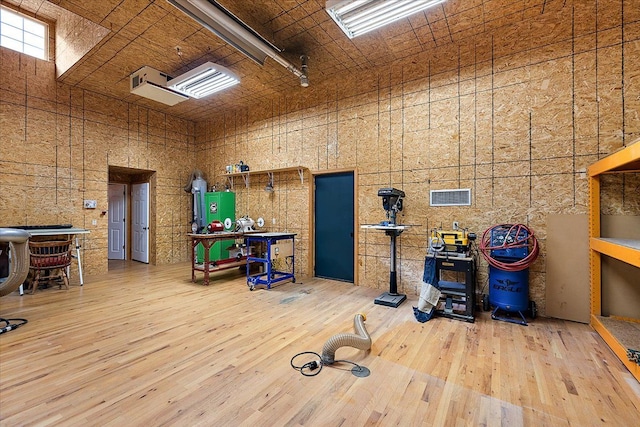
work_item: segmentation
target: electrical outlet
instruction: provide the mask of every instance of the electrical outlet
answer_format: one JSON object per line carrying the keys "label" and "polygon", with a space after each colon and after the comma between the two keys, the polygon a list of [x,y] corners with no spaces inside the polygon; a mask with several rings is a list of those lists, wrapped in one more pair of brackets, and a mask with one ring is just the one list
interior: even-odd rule
{"label": "electrical outlet", "polygon": [[95,226],[97,225],[97,220],[95,219],[92,220],[92,225]]}
{"label": "electrical outlet", "polygon": [[95,200],[84,200],[84,208],[89,209],[96,209],[97,207],[97,201]]}
{"label": "electrical outlet", "polygon": [[272,218],[272,224],[275,225],[276,223],[276,219],[274,218]]}

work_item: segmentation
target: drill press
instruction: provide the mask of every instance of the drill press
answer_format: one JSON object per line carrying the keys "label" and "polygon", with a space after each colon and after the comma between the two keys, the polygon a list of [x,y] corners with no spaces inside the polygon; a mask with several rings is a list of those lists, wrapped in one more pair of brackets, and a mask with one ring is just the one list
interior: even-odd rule
{"label": "drill press", "polygon": [[396,261],[396,238],[403,232],[406,227],[396,223],[396,217],[398,212],[402,210],[403,206],[404,191],[394,188],[381,188],[378,192],[378,196],[382,197],[383,208],[385,209],[387,217],[387,221],[383,221],[376,229],[384,230],[386,235],[390,236],[391,240],[390,247],[390,287],[389,291],[382,294],[373,301],[376,304],[388,306],[396,308],[406,299],[406,295],[398,293],[397,288]]}

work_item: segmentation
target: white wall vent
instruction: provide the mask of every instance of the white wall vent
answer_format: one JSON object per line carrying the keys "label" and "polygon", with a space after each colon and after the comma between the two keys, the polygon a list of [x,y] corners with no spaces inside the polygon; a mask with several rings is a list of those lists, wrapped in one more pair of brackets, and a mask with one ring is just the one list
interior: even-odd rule
{"label": "white wall vent", "polygon": [[471,206],[471,189],[446,189],[444,190],[430,190],[430,206]]}

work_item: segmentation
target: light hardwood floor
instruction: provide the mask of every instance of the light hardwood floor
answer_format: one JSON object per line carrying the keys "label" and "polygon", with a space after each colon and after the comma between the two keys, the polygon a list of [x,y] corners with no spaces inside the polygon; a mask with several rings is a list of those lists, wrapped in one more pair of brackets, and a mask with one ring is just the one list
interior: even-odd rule
{"label": "light hardwood floor", "polygon": [[[418,303],[415,295],[397,309],[374,305],[373,300],[381,291],[323,279],[302,279],[267,290],[248,291],[244,278],[236,271],[217,274],[208,287],[191,283],[188,263],[156,267],[133,263],[114,264],[107,275],[85,278],[85,287],[71,286],[70,290],[47,289],[21,297],[15,293],[0,299],[0,316],[28,318],[29,324],[0,336],[0,426],[41,425],[76,426],[356,426],[371,425],[434,426],[522,425],[529,426],[633,426],[640,420],[640,386],[588,325],[538,317],[528,327],[491,320],[488,313],[481,313],[473,324],[438,317],[422,325],[414,319],[411,306]],[[336,351],[336,358],[353,360],[369,368],[372,374],[364,379],[353,376],[348,365],[325,366],[316,377],[304,377],[290,366],[291,356],[306,350],[321,352],[324,343],[336,333],[351,332],[355,313],[366,313],[366,326],[374,341],[369,353],[346,346]]]}

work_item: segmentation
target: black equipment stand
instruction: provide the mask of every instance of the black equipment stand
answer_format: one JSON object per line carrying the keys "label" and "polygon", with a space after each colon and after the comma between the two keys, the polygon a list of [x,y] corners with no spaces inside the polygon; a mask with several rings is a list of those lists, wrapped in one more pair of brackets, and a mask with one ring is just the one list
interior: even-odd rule
{"label": "black equipment stand", "polygon": [[404,231],[404,227],[400,228],[399,227],[389,226],[384,229],[386,235],[391,236],[390,251],[390,291],[382,294],[374,300],[375,304],[397,308],[400,304],[406,300],[406,295],[398,293],[397,288],[396,261],[396,237]]}
{"label": "black equipment stand", "polygon": [[[439,280],[439,287],[442,294],[441,298],[445,303],[443,309],[436,309],[436,314],[446,317],[469,322],[474,322],[475,296],[476,280],[475,269],[475,259],[471,257],[462,257],[436,256],[436,276]],[[456,282],[440,280],[442,270],[463,273],[465,278],[463,282]],[[454,309],[453,304],[460,306],[464,306],[464,310]]]}

